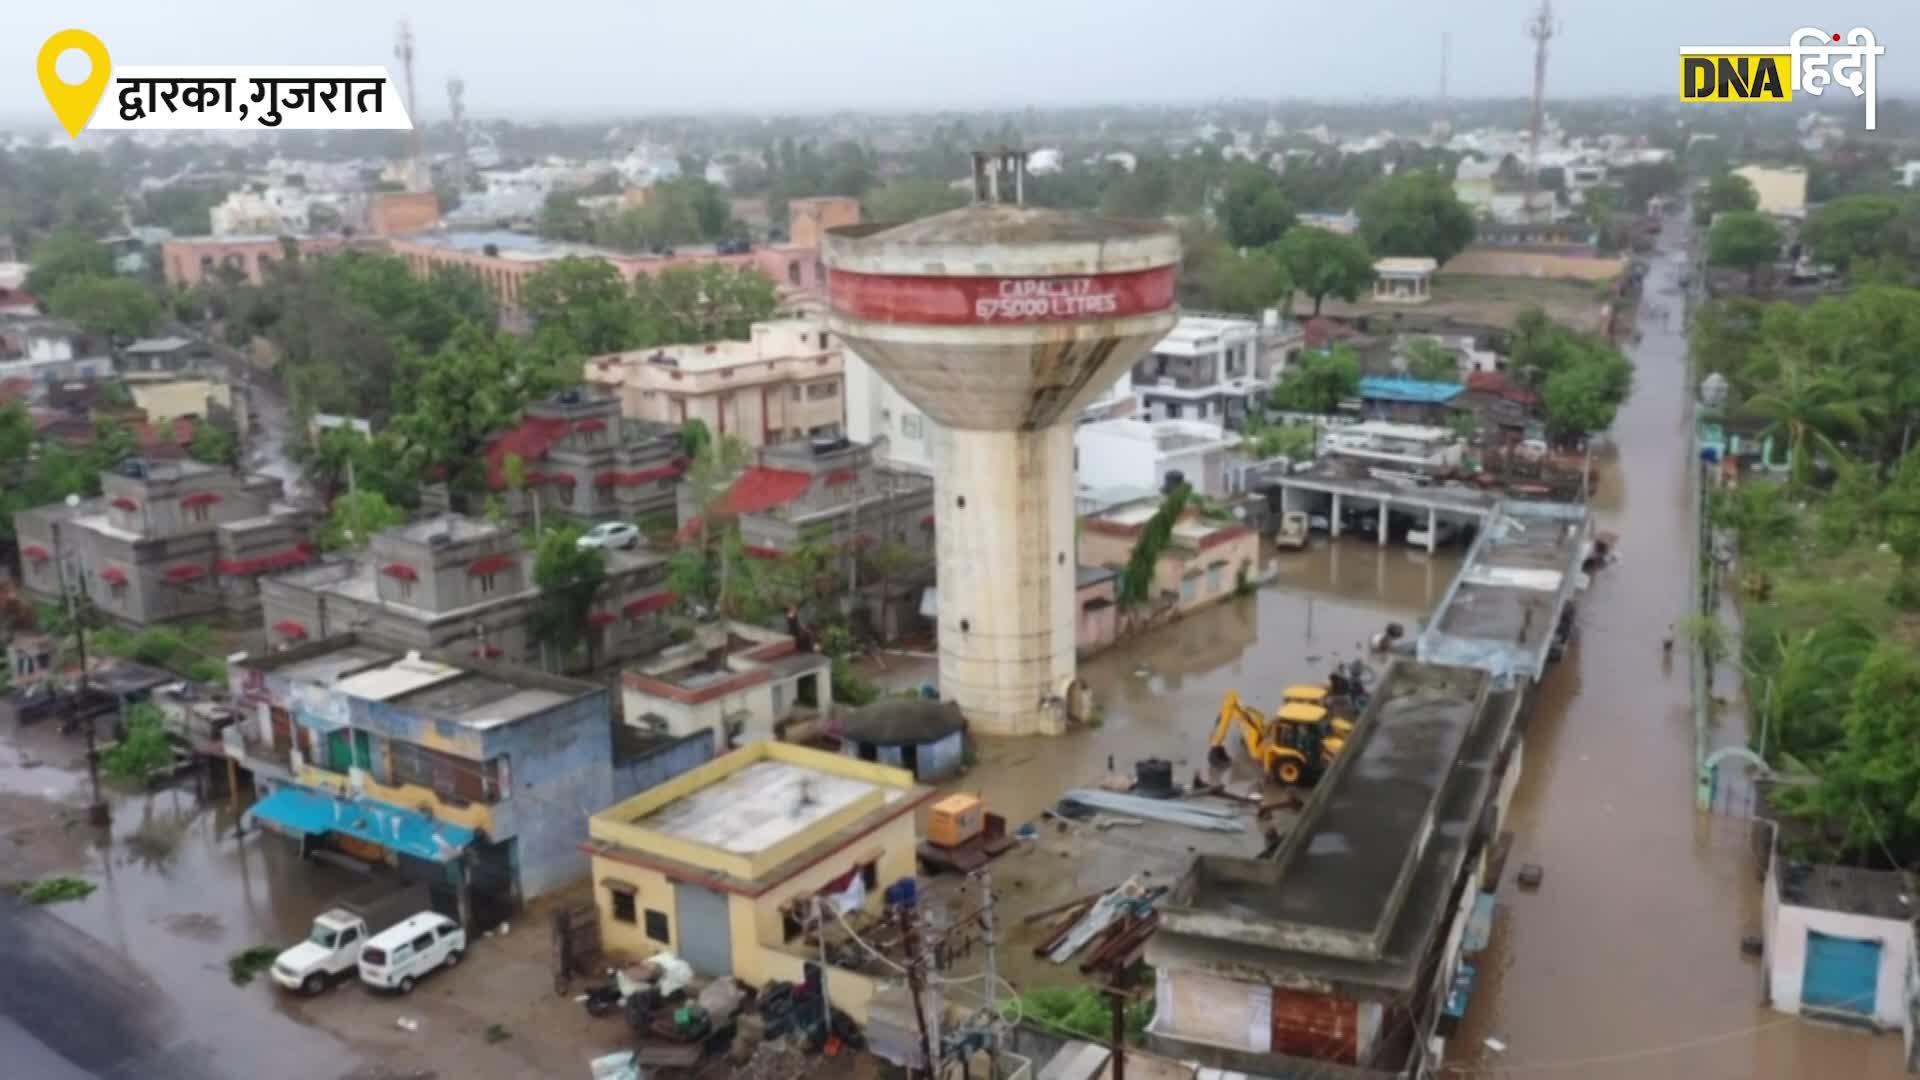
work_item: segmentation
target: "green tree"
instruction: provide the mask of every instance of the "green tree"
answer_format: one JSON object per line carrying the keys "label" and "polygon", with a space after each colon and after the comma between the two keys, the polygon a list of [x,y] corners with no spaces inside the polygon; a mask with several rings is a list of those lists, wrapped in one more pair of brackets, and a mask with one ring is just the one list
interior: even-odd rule
{"label": "green tree", "polygon": [[430,353],[444,345],[459,327],[470,324],[491,329],[498,316],[492,296],[473,273],[462,270],[440,270],[424,278],[415,275],[405,261],[392,255],[351,252],[316,262],[318,277],[349,303],[372,313],[393,339]]}
{"label": "green tree", "polygon": [[1711,227],[1708,237],[1708,260],[1711,265],[1745,269],[1748,273],[1750,287],[1756,287],[1759,268],[1772,264],[1778,258],[1782,239],[1778,226],[1766,215],[1753,211],[1731,211],[1720,216]]}
{"label": "green tree", "polygon": [[1894,471],[1890,482],[1881,493],[1876,508],[1884,522],[1885,540],[1900,560],[1898,575],[1891,591],[1891,599],[1902,608],[1920,607],[1920,452],[1908,452]]}
{"label": "green tree", "polygon": [[1332,414],[1341,402],[1354,396],[1358,391],[1361,375],[1359,360],[1350,347],[1341,347],[1302,354],[1282,375],[1271,392],[1271,402],[1276,409],[1320,415]]}
{"label": "green tree", "polygon": [[647,344],[708,342],[726,339],[745,340],[753,322],[767,319],[777,307],[778,299],[774,281],[758,268],[709,263],[695,266],[667,268],[652,276],[642,275],[633,282],[634,308],[638,321],[655,336]]}
{"label": "green tree", "polygon": [[581,355],[597,355],[659,342],[640,340],[637,335],[636,313],[628,285],[617,269],[605,260],[569,257],[547,263],[526,277],[522,284],[521,306],[538,334],[556,334]]}
{"label": "green tree", "polygon": [[1171,542],[1173,531],[1193,495],[1191,486],[1183,483],[1164,495],[1159,506],[1143,527],[1120,575],[1116,592],[1116,606],[1124,613],[1151,602],[1160,557]]}
{"label": "green tree", "polygon": [[91,236],[72,230],[63,230],[49,234],[31,249],[31,266],[25,282],[27,291],[45,303],[68,279],[111,276],[113,270],[113,259],[108,249]]}
{"label": "green tree", "polygon": [[1460,358],[1453,350],[1432,339],[1423,338],[1412,341],[1407,350],[1407,373],[1409,377],[1420,380],[1457,383],[1461,381]]}
{"label": "green tree", "polygon": [[1595,356],[1567,366],[1548,376],[1541,392],[1542,404],[1550,430],[1558,441],[1570,442],[1605,429],[1610,426],[1630,387],[1630,369],[1623,360],[1617,364]]}
{"label": "green tree", "polygon": [[929,216],[966,205],[969,200],[968,193],[935,179],[903,178],[869,190],[863,201],[863,213],[868,220],[882,222],[902,222]]}
{"label": "green tree", "polygon": [[1712,179],[1694,202],[1695,222],[1699,225],[1708,225],[1717,214],[1755,211],[1759,205],[1758,193],[1746,178],[1727,172]]}
{"label": "green tree", "polygon": [[182,187],[165,188],[147,193],[136,204],[134,219],[137,224],[157,226],[166,229],[176,236],[204,236],[211,233],[211,208],[224,200],[228,192],[217,188]]}
{"label": "green tree", "polygon": [[1319,315],[1325,298],[1331,294],[1351,303],[1373,280],[1372,259],[1361,239],[1313,227],[1301,227],[1290,231],[1279,241],[1277,252],[1295,288],[1313,298],[1313,315]]}
{"label": "green tree", "polygon": [[1425,171],[1398,172],[1364,193],[1358,208],[1367,249],[1380,256],[1428,256],[1443,264],[1472,242],[1476,229],[1472,213],[1455,195],[1450,181],[1437,173]]}
{"label": "green tree", "polygon": [[534,621],[534,635],[560,658],[569,657],[576,648],[584,644],[589,671],[597,664],[599,631],[588,622],[594,605],[606,579],[605,551],[580,545],[581,530],[569,524],[548,529],[538,538],[533,578],[541,593]]}
{"label": "green tree", "polygon": [[1242,249],[1266,247],[1280,240],[1295,222],[1295,209],[1273,173],[1258,165],[1239,163],[1229,172],[1224,193],[1219,206],[1219,216],[1228,240],[1234,246]]}
{"label": "green tree", "polygon": [[1837,856],[1865,859],[1876,865],[1910,863],[1920,851],[1920,739],[1920,711],[1911,707],[1920,691],[1920,659],[1907,644],[1883,640],[1871,650],[1853,681],[1840,746],[1815,765],[1819,780],[1811,786],[1782,788],[1779,798],[1790,814],[1822,822],[1821,834],[1839,836]]}
{"label": "green tree", "polygon": [[1906,257],[1909,252],[1909,239],[1903,227],[1906,209],[1901,200],[1893,196],[1865,194],[1842,197],[1821,207],[1808,221],[1802,239],[1817,259],[1848,269],[1858,260],[1889,256]]}
{"label": "green tree", "polygon": [[365,547],[376,533],[406,523],[407,515],[404,510],[392,504],[378,492],[364,489],[344,493],[334,500],[319,536],[322,549],[330,550]]}
{"label": "green tree", "polygon": [[546,198],[536,225],[537,234],[547,239],[579,243],[591,242],[595,237],[595,228],[592,215],[580,204],[578,195],[573,192],[554,192]]}
{"label": "green tree", "polygon": [[111,336],[117,340],[131,340],[148,334],[158,325],[162,314],[160,304],[146,287],[133,279],[114,277],[75,276],[64,278],[45,301],[50,314],[70,320],[87,331]]}
{"label": "green tree", "polygon": [[193,459],[204,463],[232,468],[238,464],[240,447],[238,439],[231,431],[205,421],[194,423],[189,452]]}
{"label": "green tree", "polygon": [[1742,405],[1744,412],[1769,422],[1768,434],[1787,443],[1790,455],[1790,475],[1795,486],[1804,488],[1811,482],[1812,458],[1816,451],[1838,458],[1840,451],[1833,439],[1837,436],[1859,435],[1865,431],[1870,404],[1842,377],[1816,371],[1801,357],[1789,354],[1780,360],[1777,378],[1764,389],[1750,396]]}
{"label": "green tree", "polygon": [[409,356],[403,360],[399,406],[392,420],[392,430],[421,452],[421,464],[428,472],[442,472],[457,490],[477,491],[485,480],[481,450],[490,436],[514,422],[525,403],[552,393],[578,375],[549,363],[521,340],[464,323],[442,349],[431,356]]}
{"label": "green tree", "polygon": [[1256,459],[1261,461],[1282,457],[1297,461],[1310,459],[1314,456],[1317,443],[1317,431],[1310,423],[1253,426],[1246,432],[1248,451]]}

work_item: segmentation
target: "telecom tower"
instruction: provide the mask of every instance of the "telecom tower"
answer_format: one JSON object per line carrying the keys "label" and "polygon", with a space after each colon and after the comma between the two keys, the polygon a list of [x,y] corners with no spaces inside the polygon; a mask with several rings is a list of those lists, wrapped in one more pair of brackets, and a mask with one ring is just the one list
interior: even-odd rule
{"label": "telecom tower", "polygon": [[464,104],[464,81],[456,76],[448,80],[447,90],[454,147],[450,179],[456,192],[465,193],[467,165],[467,145]]}
{"label": "telecom tower", "polygon": [[1534,213],[1533,206],[1538,188],[1539,156],[1539,145],[1544,123],[1544,98],[1549,42],[1558,30],[1558,23],[1553,17],[1550,0],[1541,0],[1541,6],[1536,15],[1525,24],[1525,31],[1535,42],[1536,47],[1528,146],[1526,201],[1523,212],[1530,220]]}
{"label": "telecom tower", "polygon": [[415,90],[414,61],[415,56],[414,37],[409,21],[402,19],[397,25],[394,55],[401,63],[405,85],[406,107],[413,125],[409,134],[409,158],[406,170],[406,186],[409,191],[427,191],[430,186],[425,165],[422,138],[423,122],[418,106],[418,98]]}

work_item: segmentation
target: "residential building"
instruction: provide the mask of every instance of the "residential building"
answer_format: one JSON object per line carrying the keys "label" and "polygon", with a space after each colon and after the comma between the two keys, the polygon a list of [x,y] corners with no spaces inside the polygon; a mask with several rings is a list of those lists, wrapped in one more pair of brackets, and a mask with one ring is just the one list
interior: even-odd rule
{"label": "residential building", "polygon": [[[820,196],[816,197],[789,199],[788,204],[788,232],[790,244],[796,248],[817,250],[823,245],[826,232],[830,229],[857,224],[862,220],[860,202],[858,198],[838,196]],[[817,265],[812,275],[815,282],[823,282],[824,277]]]}
{"label": "residential building", "polygon": [[1336,1075],[1353,1080],[1420,1077],[1439,1073],[1446,1034],[1457,1026],[1475,985],[1474,959],[1491,931],[1500,866],[1494,850],[1521,771],[1521,691],[1499,685],[1481,670],[1396,661],[1389,666],[1340,754],[1270,858],[1203,854],[1157,908],[1161,922],[1145,953],[1155,972],[1155,1011],[1147,1037],[1154,1050],[1208,1067],[1260,1076]]}
{"label": "residential building", "polygon": [[1355,235],[1358,231],[1359,221],[1357,214],[1351,210],[1341,212],[1312,211],[1299,213],[1296,218],[1296,224],[1304,225],[1345,236]]}
{"label": "residential building", "polygon": [[37,302],[26,290],[25,281],[31,269],[29,264],[12,261],[0,261],[0,317],[28,317],[37,313]]}
{"label": "residential building", "polygon": [[1894,168],[1894,183],[1898,186],[1909,188],[1920,186],[1920,160],[1913,160],[1902,163]]}
{"label": "residential building", "polygon": [[[1171,540],[1156,562],[1151,607],[1182,615],[1232,595],[1241,581],[1258,571],[1259,556],[1258,533],[1235,520],[1214,520],[1190,508],[1173,527]],[[1143,529],[1159,508],[1162,500],[1156,497],[1114,507],[1082,519],[1078,558],[1082,565],[1115,569],[1125,566]]]}
{"label": "residential building", "polygon": [[[923,475],[877,465],[873,448],[840,437],[783,443],[760,451],[759,463],[743,471],[729,487],[720,504],[722,511],[738,518],[746,554],[763,559],[780,559],[807,545],[838,554],[837,575],[860,583],[862,598],[884,637],[899,631],[895,623],[914,607],[900,602],[933,581],[933,480]],[[682,506],[680,538],[683,542],[697,533],[699,520],[690,503]],[[870,560],[884,556],[885,567],[870,566]],[[867,569],[855,572],[855,558]]]}
{"label": "residential building", "polygon": [[1510,191],[1496,190],[1488,200],[1485,210],[1487,217],[1495,224],[1516,224],[1551,221],[1560,215],[1554,191],[1542,189],[1530,193],[1524,190]]}
{"label": "residential building", "polygon": [[[775,980],[801,980],[805,966],[821,960],[807,930],[820,917],[818,901],[832,902],[841,910],[882,911],[884,888],[916,874],[916,811],[935,794],[904,770],[769,740],[759,740],[592,816],[585,848],[590,857],[603,949],[615,960],[635,960],[670,950],[705,976],[729,975],[754,988]],[[863,1024],[876,987],[875,978],[827,964],[821,973],[832,1004]]]}
{"label": "residential building", "polygon": [[1205,420],[1219,426],[1237,426],[1248,413],[1252,399],[1266,391],[1271,382],[1261,376],[1259,352],[1260,324],[1248,319],[1218,316],[1183,315],[1171,331],[1133,366],[1132,386],[1141,403],[1140,412],[1145,420],[1178,419]]}
{"label": "residential building", "polygon": [[713,733],[717,745],[727,748],[756,739],[780,737],[788,723],[825,715],[831,708],[831,661],[825,655],[801,648],[792,636],[741,623],[729,622],[698,627],[692,640],[672,647],[622,674],[623,722],[645,733],[678,738],[704,731]]}
{"label": "residential building", "polygon": [[1079,613],[1076,637],[1077,653],[1083,659],[1093,656],[1116,641],[1118,630],[1117,589],[1118,571],[1110,567],[1098,567],[1081,564],[1076,566],[1076,609]]}
{"label": "residential building", "polygon": [[[271,642],[280,647],[350,631],[389,648],[437,651],[478,659],[534,664],[543,653],[532,628],[542,593],[533,580],[534,555],[513,527],[447,513],[377,533],[365,548],[329,557],[316,565],[268,579],[262,586],[262,618]],[[665,556],[644,547],[633,550],[606,549],[606,580],[594,611],[589,615],[590,657],[600,665],[653,654],[672,637],[662,615],[674,602],[665,585]]]}
{"label": "residential building", "polygon": [[1079,425],[1075,432],[1076,484],[1094,490],[1113,487],[1129,487],[1157,490],[1176,473],[1198,492],[1211,497],[1227,497],[1242,491],[1245,459],[1239,434],[1200,420],[1167,419],[1156,421],[1128,417]]}
{"label": "residential building", "polygon": [[0,321],[0,379],[22,379],[47,384],[71,381],[87,381],[109,377],[113,371],[113,361],[103,340],[80,330],[64,320],[33,316]]}
{"label": "residential building", "polygon": [[1432,279],[1438,268],[1438,262],[1430,257],[1385,257],[1375,261],[1372,300],[1377,303],[1415,304],[1428,302],[1431,298]]}
{"label": "residential building", "polygon": [[678,427],[698,418],[715,437],[734,436],[753,449],[788,440],[840,435],[847,424],[843,350],[820,319],[796,318],[753,323],[748,340],[679,345],[603,355],[586,362],[586,381],[617,395],[624,416]]}
{"label": "residential building", "polygon": [[1500,163],[1497,158],[1484,160],[1463,156],[1457,163],[1453,189],[1457,198],[1478,214],[1485,214],[1491,205]]}
{"label": "residential building", "polygon": [[1447,428],[1377,421],[1369,421],[1328,430],[1320,439],[1321,454],[1347,458],[1394,470],[1437,472],[1459,466],[1463,462],[1464,448],[1461,438]]}
{"label": "residential building", "polygon": [[1757,209],[1761,213],[1793,219],[1804,219],[1806,212],[1808,173],[1803,167],[1769,167],[1757,165],[1746,165],[1732,170],[1732,174],[1746,179],[1753,188],[1758,198]]}
{"label": "residential building", "polygon": [[430,884],[438,902],[472,928],[493,926],[523,903],[571,883],[587,868],[579,848],[593,809],[696,767],[713,756],[707,739],[638,747],[617,738],[608,690],[601,686],[505,665],[477,665],[442,655],[398,654],[351,634],[236,663],[229,676],[239,723],[221,734],[225,753],[251,772],[264,797],[249,810],[250,820],[297,839],[303,852],[326,850],[367,863],[386,864],[408,878]]}
{"label": "residential building", "polygon": [[233,418],[235,398],[229,385],[223,381],[194,376],[180,377],[168,374],[130,375],[124,381],[136,407],[142,411],[151,425],[169,425],[181,419]]}
{"label": "residential building", "polygon": [[367,212],[368,230],[373,236],[382,237],[402,236],[440,228],[440,215],[438,195],[434,191],[377,192],[368,199]]}
{"label": "residential building", "polygon": [[300,236],[309,232],[309,207],[312,197],[304,187],[275,184],[246,187],[229,192],[223,201],[209,208],[211,234],[216,237],[268,234],[278,236]]}
{"label": "residential building", "polygon": [[1902,871],[1799,862],[1786,857],[1776,848],[1771,858],[1764,894],[1764,940],[1767,1001],[1775,1010],[1822,1019],[1868,1024],[1881,1030],[1907,1030],[1911,1046],[1914,1014],[1910,1008],[1915,963],[1915,924],[1920,915],[1915,878]]}
{"label": "residential building", "polygon": [[116,366],[122,374],[147,373],[174,374],[201,369],[211,363],[211,348],[205,342],[179,336],[138,339],[117,351]]}
{"label": "residential building", "polygon": [[99,613],[122,624],[138,626],[219,612],[248,614],[259,606],[259,581],[265,573],[308,562],[312,556],[310,514],[282,501],[281,481],[264,475],[244,475],[192,461],[157,462],[136,457],[100,474],[103,495],[74,505],[56,504],[19,512],[14,518],[22,559],[22,584],[39,599],[56,600],[77,582]]}
{"label": "residential building", "polygon": [[[517,426],[491,439],[484,451],[488,487],[496,493],[504,512],[517,521],[531,523],[537,499],[543,520],[567,519],[585,524],[662,517],[671,525],[675,515],[677,484],[686,464],[677,428],[666,424],[622,417],[619,398],[575,387],[527,406]],[[519,459],[518,487],[510,480],[509,458]]]}

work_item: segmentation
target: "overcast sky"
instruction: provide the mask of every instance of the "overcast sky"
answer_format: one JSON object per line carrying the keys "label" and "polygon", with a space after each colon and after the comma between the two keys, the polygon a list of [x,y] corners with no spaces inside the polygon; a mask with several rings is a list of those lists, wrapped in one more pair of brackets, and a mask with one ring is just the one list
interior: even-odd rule
{"label": "overcast sky", "polygon": [[[1438,86],[1442,32],[1451,34],[1451,91],[1458,96],[1521,96],[1529,91],[1532,57],[1521,26],[1539,0],[975,0],[947,4],[913,0],[430,0],[14,0],[0,37],[0,116],[41,101],[33,59],[48,34],[71,25],[93,31],[119,64],[256,63],[358,64],[390,62],[396,20],[405,13],[415,26],[421,94],[429,116],[442,112],[447,77],[463,76],[472,114],[524,116],[735,109],[756,111],[1211,100],[1226,97],[1378,98],[1434,95]],[[1557,0],[1548,95],[1673,93],[1680,44],[1783,42],[1803,24],[1832,31],[1867,25],[1887,49],[1880,66],[1881,92],[1920,90],[1920,0]]]}

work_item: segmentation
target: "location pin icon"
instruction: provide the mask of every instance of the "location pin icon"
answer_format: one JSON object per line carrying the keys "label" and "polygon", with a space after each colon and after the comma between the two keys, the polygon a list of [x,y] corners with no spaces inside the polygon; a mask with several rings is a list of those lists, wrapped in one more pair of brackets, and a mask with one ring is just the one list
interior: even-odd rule
{"label": "location pin icon", "polygon": [[[106,47],[97,37],[84,30],[68,29],[53,34],[41,47],[37,61],[37,74],[44,93],[57,118],[73,138],[84,129],[110,79],[110,59]],[[91,66],[87,77],[79,84],[70,84],[61,79],[56,66],[60,57],[69,50],[78,50],[88,58]]]}

